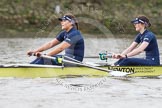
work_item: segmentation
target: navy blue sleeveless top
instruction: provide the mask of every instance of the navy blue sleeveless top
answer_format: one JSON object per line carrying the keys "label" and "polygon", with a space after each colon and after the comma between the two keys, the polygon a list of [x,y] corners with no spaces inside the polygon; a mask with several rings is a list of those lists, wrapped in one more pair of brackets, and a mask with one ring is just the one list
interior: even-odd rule
{"label": "navy blue sleeveless top", "polygon": [[69,48],[65,49],[65,56],[67,56],[80,61],[83,61],[84,55],[84,39],[80,32],[75,28],[73,27],[69,32],[63,31],[58,34],[56,38],[58,41],[63,42],[63,41],[68,42],[71,46]]}
{"label": "navy blue sleeveless top", "polygon": [[158,64],[160,64],[159,51],[157,40],[155,36],[151,31],[147,30],[145,30],[143,34],[140,33],[136,36],[135,41],[135,42],[140,43],[142,43],[144,41],[149,43],[149,44],[144,51],[145,51],[146,55],[146,59],[150,59],[154,61]]}

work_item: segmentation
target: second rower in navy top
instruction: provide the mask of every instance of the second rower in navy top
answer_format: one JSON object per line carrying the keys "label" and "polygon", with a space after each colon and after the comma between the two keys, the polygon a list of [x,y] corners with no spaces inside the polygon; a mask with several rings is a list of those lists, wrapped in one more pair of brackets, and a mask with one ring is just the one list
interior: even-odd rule
{"label": "second rower in navy top", "polygon": [[[135,27],[135,30],[139,32],[135,38],[134,42],[125,50],[120,54],[113,54],[112,57],[118,59],[120,59],[113,65],[122,66],[128,66],[145,65],[147,66],[160,65],[159,50],[157,40],[155,36],[155,34],[148,30],[146,28],[151,26],[151,24],[149,20],[146,16],[140,16],[131,21],[131,23],[133,23]],[[146,56],[145,58],[133,58],[131,57],[139,54],[144,51]]]}

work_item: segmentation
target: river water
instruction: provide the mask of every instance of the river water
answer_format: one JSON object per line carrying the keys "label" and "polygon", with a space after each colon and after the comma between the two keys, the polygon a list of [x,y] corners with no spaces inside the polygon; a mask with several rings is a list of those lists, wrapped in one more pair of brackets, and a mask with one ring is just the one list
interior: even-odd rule
{"label": "river water", "polygon": [[[132,78],[112,77],[94,78],[81,77],[77,78],[36,78],[32,79],[28,78],[29,79],[19,78],[0,78],[0,108],[61,108],[81,108],[85,107],[90,108],[106,108],[104,107],[113,108],[158,108],[162,107],[161,103],[162,101],[162,77],[154,78]],[[33,57],[29,57],[25,54],[28,50],[36,48],[47,41],[51,40],[51,38],[10,38],[12,39],[6,38],[1,38],[0,41],[0,64],[21,63],[28,63],[35,58]],[[101,38],[86,38],[85,42],[86,44],[86,51],[85,55],[87,56],[98,55],[99,52],[107,51],[108,52],[120,52],[130,44],[132,39],[118,38],[107,38],[109,39]],[[86,59],[85,62],[104,62],[97,59]],[[161,53],[162,47],[162,39],[158,39],[159,47]],[[111,64],[115,61],[110,59],[108,62]],[[143,56],[143,54],[138,56]]]}

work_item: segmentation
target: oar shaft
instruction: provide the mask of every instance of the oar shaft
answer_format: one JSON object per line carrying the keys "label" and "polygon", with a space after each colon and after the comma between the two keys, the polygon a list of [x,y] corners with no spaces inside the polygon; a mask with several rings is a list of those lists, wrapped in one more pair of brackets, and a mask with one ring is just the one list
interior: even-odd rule
{"label": "oar shaft", "polygon": [[[81,62],[76,60],[75,62],[73,61],[68,60],[64,59],[63,58],[63,62],[73,64],[87,67],[99,70],[107,72],[110,72],[112,70],[108,70],[103,68],[97,67],[87,64]],[[49,59],[56,59],[56,57],[49,56],[45,55],[41,55],[41,57]],[[70,58],[69,56],[68,58]],[[72,58],[71,57],[71,59],[72,59]],[[76,61],[77,61],[77,62],[76,63]]]}
{"label": "oar shaft", "polygon": [[56,57],[49,56],[45,55],[41,55],[42,58],[52,59],[56,59]]}
{"label": "oar shaft", "polygon": [[82,62],[80,61],[79,61],[70,57],[66,56],[63,57],[70,60],[80,63]]}
{"label": "oar shaft", "polygon": [[[131,74],[133,73],[128,73],[124,72],[116,71],[106,69],[94,66],[80,62],[78,62],[74,61],[76,62],[68,60],[64,59],[63,58],[63,62],[73,64],[87,67],[92,68],[97,70],[101,70],[102,71],[107,72],[115,76],[125,76]],[[53,57],[45,55],[41,55],[41,57],[49,59],[56,59],[56,57]]]}
{"label": "oar shaft", "polygon": [[99,56],[86,56],[83,58],[99,58]]}
{"label": "oar shaft", "polygon": [[[83,58],[101,58],[98,56],[86,56]],[[106,58],[112,58],[112,55],[105,55]]]}

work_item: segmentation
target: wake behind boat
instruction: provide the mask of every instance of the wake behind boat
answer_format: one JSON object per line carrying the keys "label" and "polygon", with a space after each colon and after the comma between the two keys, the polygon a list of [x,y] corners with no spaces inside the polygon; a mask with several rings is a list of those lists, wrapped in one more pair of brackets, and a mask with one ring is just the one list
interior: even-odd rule
{"label": "wake behind boat", "polygon": [[[120,72],[121,75],[122,71],[124,73],[130,73],[125,76],[132,77],[147,77],[158,76],[162,75],[162,66],[111,66],[100,64],[100,65],[99,69],[102,68],[108,70],[108,72],[103,71],[101,70],[91,68],[84,66],[79,66],[69,67],[50,65],[45,65],[27,64],[8,64],[4,65],[0,65],[0,77],[8,77],[27,78],[34,78],[39,77],[43,78],[56,77],[80,77],[84,76],[91,77],[102,77],[113,76],[113,74],[116,74],[115,72]],[[114,73],[112,74],[111,73],[112,71]]]}

